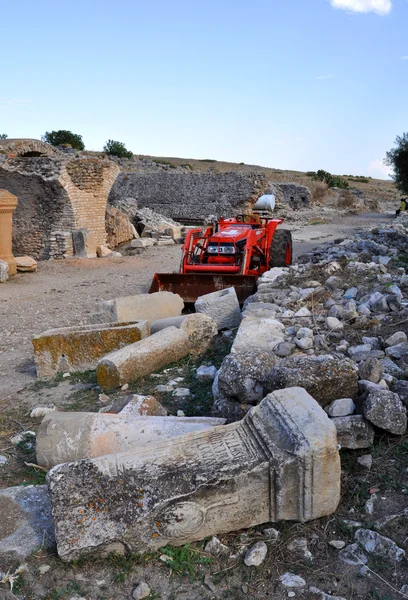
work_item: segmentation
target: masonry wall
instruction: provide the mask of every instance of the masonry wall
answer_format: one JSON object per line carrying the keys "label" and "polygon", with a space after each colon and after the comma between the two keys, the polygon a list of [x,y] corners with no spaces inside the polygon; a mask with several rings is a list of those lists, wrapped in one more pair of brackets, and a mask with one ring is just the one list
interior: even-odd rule
{"label": "masonry wall", "polygon": [[119,172],[119,167],[111,161],[88,157],[76,158],[64,155],[52,157],[22,157],[12,158],[0,157],[0,186],[17,196],[19,201],[13,220],[13,250],[16,255],[28,254],[39,260],[72,255],[71,232],[80,228],[89,228],[94,234],[97,244],[105,244],[107,237],[105,223],[105,216],[108,194]]}
{"label": "masonry wall", "polygon": [[150,172],[123,172],[117,177],[109,196],[109,203],[119,208],[123,208],[129,215],[132,211],[132,207],[146,207],[176,220],[191,218],[204,218],[211,214],[219,216],[230,216],[248,211],[260,195],[266,191],[267,183],[265,175],[261,173],[228,172],[215,174],[211,173],[176,172],[159,170]]}

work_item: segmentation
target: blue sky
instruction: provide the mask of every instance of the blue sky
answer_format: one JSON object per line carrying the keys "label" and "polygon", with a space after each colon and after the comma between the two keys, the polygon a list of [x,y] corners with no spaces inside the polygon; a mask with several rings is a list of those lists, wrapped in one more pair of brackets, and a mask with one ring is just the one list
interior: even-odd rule
{"label": "blue sky", "polygon": [[295,170],[315,170],[321,168],[340,174],[387,176],[381,160],[398,135],[408,130],[408,0],[252,0],[191,2],[180,0],[150,2],[135,0],[69,0],[21,0],[17,3],[0,0],[2,35],[0,59],[0,131],[12,137],[41,137],[46,130],[68,129],[81,134],[88,149],[101,150],[107,139],[120,140],[136,154],[218,159]]}

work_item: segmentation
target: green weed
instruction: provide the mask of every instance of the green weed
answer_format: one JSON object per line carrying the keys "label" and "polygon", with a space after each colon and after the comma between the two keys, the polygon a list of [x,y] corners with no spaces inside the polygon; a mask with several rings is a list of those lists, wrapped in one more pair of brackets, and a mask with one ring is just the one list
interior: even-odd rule
{"label": "green weed", "polygon": [[171,569],[174,574],[181,575],[185,575],[189,577],[190,583],[194,581],[196,574],[196,570],[198,566],[211,564],[212,558],[203,555],[201,549],[193,548],[191,544],[187,544],[182,547],[177,547],[167,546],[162,549],[162,553],[170,558],[166,563]]}

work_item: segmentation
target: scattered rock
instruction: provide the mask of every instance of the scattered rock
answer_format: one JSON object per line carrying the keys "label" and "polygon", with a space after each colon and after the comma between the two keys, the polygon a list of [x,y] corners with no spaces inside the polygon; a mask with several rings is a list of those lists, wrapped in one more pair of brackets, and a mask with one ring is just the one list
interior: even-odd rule
{"label": "scattered rock", "polygon": [[30,418],[42,418],[46,415],[52,412],[55,412],[57,409],[55,405],[50,405],[52,406],[38,406],[31,410],[30,414]]}
{"label": "scattered rock", "polygon": [[8,279],[9,267],[8,263],[2,260],[0,260],[0,283],[3,283],[7,281]]}
{"label": "scattered rock", "polygon": [[264,561],[266,557],[268,551],[267,546],[264,542],[261,541],[254,544],[247,552],[244,558],[244,562],[246,566],[253,566],[257,567],[261,565]]}
{"label": "scattered rock", "polygon": [[280,532],[277,530],[273,528],[267,528],[263,530],[263,534],[268,540],[269,541],[277,541],[280,537]]}
{"label": "scattered rock", "polygon": [[347,546],[339,552],[339,558],[344,562],[349,565],[363,565],[367,564],[368,560],[367,556],[363,553],[359,546],[355,543]]}
{"label": "scattered rock", "polygon": [[22,272],[35,272],[37,269],[37,262],[32,258],[28,256],[23,256],[21,257],[15,257],[15,259],[17,267],[17,271]]}
{"label": "scattered rock", "polygon": [[363,413],[366,419],[376,426],[380,428],[396,435],[400,435],[404,434],[407,428],[407,413],[405,407],[397,394],[387,390],[374,390],[369,392],[368,396],[363,403]]}
{"label": "scattered rock", "polygon": [[284,587],[293,588],[302,588],[306,586],[306,581],[301,576],[288,572],[287,572],[282,575],[279,577],[281,583]]}
{"label": "scattered rock", "polygon": [[364,455],[357,458],[357,463],[365,469],[370,470],[372,466],[373,459],[371,454],[367,454],[369,455]]}
{"label": "scattered rock", "polygon": [[342,398],[333,401],[330,405],[325,408],[325,410],[330,417],[341,417],[351,415],[355,412],[355,405],[354,401],[350,398]]}
{"label": "scattered rock", "polygon": [[241,313],[238,298],[234,287],[225,289],[201,296],[195,301],[195,308],[196,312],[205,314],[212,318],[217,326],[218,330],[227,329],[233,329],[239,326],[241,319]]}
{"label": "scattered rock", "polygon": [[215,377],[217,372],[217,368],[214,366],[208,366],[202,365],[197,369],[196,374],[196,376],[199,381],[209,381],[209,382],[213,381]]}
{"label": "scattered rock", "polygon": [[204,550],[205,552],[210,554],[214,556],[217,556],[221,554],[225,554],[229,552],[229,547],[223,544],[222,544],[220,540],[215,536],[214,535],[206,545],[205,544]]}
{"label": "scattered rock", "polygon": [[386,347],[390,347],[403,343],[407,342],[407,336],[404,331],[399,331],[397,332],[396,332],[392,335],[385,341],[385,345]]}
{"label": "scattered rock", "polygon": [[344,548],[346,546],[346,542],[345,542],[341,540],[331,540],[330,542],[329,540],[329,545],[333,547],[338,550],[340,550]]}
{"label": "scattered rock", "polygon": [[145,581],[141,581],[134,590],[133,589],[132,596],[133,600],[141,600],[148,597],[151,593],[151,589],[150,588]]}
{"label": "scattered rock", "polygon": [[390,539],[382,535],[377,532],[366,529],[358,529],[355,533],[355,541],[362,546],[366,551],[379,557],[387,559],[393,562],[399,562],[405,557],[405,551],[399,547]]}
{"label": "scattered rock", "polygon": [[362,363],[359,367],[359,373],[360,379],[370,381],[374,383],[378,383],[382,379],[383,373],[383,365],[379,359],[375,358],[369,358]]}
{"label": "scattered rock", "polygon": [[349,416],[332,418],[332,421],[336,426],[338,442],[343,449],[358,449],[372,447],[374,440],[374,430],[370,423],[361,415],[353,415]]}
{"label": "scattered rock", "polygon": [[230,398],[235,398],[244,403],[255,403],[262,399],[265,395],[266,384],[277,361],[273,353],[260,350],[250,350],[245,352],[233,353],[225,357],[218,373],[218,388],[219,392],[223,397]]}

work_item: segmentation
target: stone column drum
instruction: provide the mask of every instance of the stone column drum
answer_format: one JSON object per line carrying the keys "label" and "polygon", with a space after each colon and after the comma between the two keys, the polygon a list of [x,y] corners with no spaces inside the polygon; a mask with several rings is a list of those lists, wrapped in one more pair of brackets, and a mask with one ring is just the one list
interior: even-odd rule
{"label": "stone column drum", "polygon": [[8,263],[9,267],[9,275],[15,275],[17,271],[16,261],[12,253],[12,219],[13,213],[17,206],[18,200],[16,196],[4,189],[0,189],[0,259]]}

